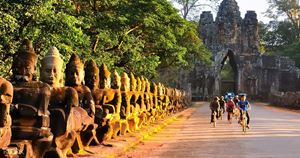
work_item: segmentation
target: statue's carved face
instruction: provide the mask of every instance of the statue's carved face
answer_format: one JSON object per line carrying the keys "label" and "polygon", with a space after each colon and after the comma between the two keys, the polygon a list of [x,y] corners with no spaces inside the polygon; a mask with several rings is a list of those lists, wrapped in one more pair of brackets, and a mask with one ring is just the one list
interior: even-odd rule
{"label": "statue's carved face", "polygon": [[[3,78],[0,77],[0,128],[5,126],[10,125],[10,121],[8,116],[10,111],[10,106],[12,102],[13,96],[13,86],[7,81]],[[0,134],[1,136],[1,132],[0,130]]]}
{"label": "statue's carved face", "polygon": [[27,82],[31,82],[36,71],[36,69],[34,61],[26,60],[20,60],[19,62],[15,62],[13,69],[13,73],[14,77],[17,81]]}
{"label": "statue's carved face", "polygon": [[83,67],[77,66],[73,66],[68,69],[70,70],[66,72],[66,79],[68,82],[70,84],[74,86],[81,85],[83,80],[84,74],[84,72]]}
{"label": "statue's carved face", "polygon": [[53,63],[48,63],[44,65],[43,65],[41,69],[40,76],[41,74],[41,81],[45,82],[54,87],[58,87],[60,86],[60,82],[62,77],[62,74],[61,69],[62,69],[59,64]]}
{"label": "statue's carved face", "polygon": [[99,73],[95,71],[90,71],[92,72],[86,72],[85,77],[85,84],[89,87],[97,87],[98,89],[99,83]]}
{"label": "statue's carved face", "polygon": [[10,105],[12,103],[13,95],[13,87],[8,81],[4,82],[6,81],[2,78],[0,78],[0,104],[6,104]]}

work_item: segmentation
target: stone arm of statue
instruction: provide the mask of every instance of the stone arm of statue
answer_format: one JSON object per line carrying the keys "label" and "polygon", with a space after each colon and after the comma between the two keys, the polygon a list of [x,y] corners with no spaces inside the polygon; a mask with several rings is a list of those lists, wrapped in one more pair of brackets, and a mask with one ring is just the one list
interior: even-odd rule
{"label": "stone arm of statue", "polygon": [[94,117],[95,113],[95,102],[94,102],[92,94],[90,90],[87,86],[83,87],[85,88],[85,94],[83,100],[83,108],[86,109],[89,115],[89,116]]}
{"label": "stone arm of statue", "polygon": [[67,87],[66,92],[66,108],[68,111],[73,107],[78,107],[79,105],[79,100],[77,92],[75,89],[71,87]]}
{"label": "stone arm of statue", "polygon": [[49,134],[48,128],[50,125],[50,120],[49,116],[50,114],[48,110],[48,108],[51,96],[51,90],[49,85],[45,83],[41,83],[42,86],[40,90],[40,99],[38,107],[38,117],[39,115],[42,119],[42,121],[41,134],[39,135],[43,135],[48,136]]}

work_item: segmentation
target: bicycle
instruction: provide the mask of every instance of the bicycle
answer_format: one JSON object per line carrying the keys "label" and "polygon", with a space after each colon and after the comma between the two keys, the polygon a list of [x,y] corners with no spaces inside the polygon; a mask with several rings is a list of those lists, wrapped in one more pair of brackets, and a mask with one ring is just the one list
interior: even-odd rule
{"label": "bicycle", "polygon": [[228,109],[227,112],[228,114],[227,119],[231,125],[232,122],[232,119],[234,114],[233,111],[233,109]]}
{"label": "bicycle", "polygon": [[247,112],[243,110],[242,111],[241,116],[242,114],[240,125],[241,123],[242,129],[242,130],[245,134],[246,133],[247,125],[247,115],[246,117]]}
{"label": "bicycle", "polygon": [[215,128],[216,127],[217,113],[215,110],[213,113],[213,118],[212,123],[213,121],[213,127]]}
{"label": "bicycle", "polygon": [[218,111],[219,113],[219,118],[218,119],[222,120],[223,119],[224,109],[222,108]]}

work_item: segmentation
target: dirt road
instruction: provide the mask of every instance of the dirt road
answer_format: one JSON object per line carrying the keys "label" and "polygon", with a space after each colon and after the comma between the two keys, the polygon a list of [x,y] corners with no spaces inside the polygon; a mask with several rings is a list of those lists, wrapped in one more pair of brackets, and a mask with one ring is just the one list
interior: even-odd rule
{"label": "dirt road", "polygon": [[282,109],[265,106],[261,103],[256,103],[252,104],[251,119],[251,129],[245,134],[241,133],[241,128],[235,119],[232,124],[229,124],[226,119],[219,120],[215,129],[209,123],[209,112],[208,103],[201,103],[204,105],[198,105],[197,105],[185,113],[183,117],[180,118],[157,134],[144,141],[134,148],[130,150],[120,157],[127,158],[136,158],[141,157],[156,158],[188,158],[192,157],[199,158],[281,158],[300,158],[300,113]]}

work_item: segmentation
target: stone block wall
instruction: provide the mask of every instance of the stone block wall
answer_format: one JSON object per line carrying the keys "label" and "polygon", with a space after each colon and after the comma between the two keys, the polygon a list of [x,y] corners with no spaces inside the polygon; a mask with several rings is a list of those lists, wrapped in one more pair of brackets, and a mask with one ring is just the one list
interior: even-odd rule
{"label": "stone block wall", "polygon": [[283,92],[290,92],[297,93],[300,89],[300,70],[295,66],[295,62],[287,57],[263,55],[259,53],[259,41],[257,16],[255,11],[247,11],[244,18],[241,18],[239,8],[235,0],[223,0],[220,6],[216,18],[214,19],[212,14],[208,11],[203,12],[200,17],[199,26],[199,35],[208,49],[213,53],[213,66],[207,66],[199,62],[196,65],[194,70],[190,72],[189,77],[187,77],[186,82],[190,83],[193,98],[197,98],[202,99],[209,98],[215,95],[220,95],[221,78],[220,74],[223,64],[225,58],[229,58],[230,65],[235,68],[235,76],[236,91],[248,93],[251,97],[267,100],[269,96]]}

